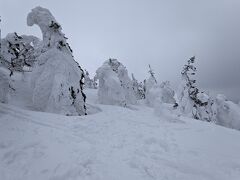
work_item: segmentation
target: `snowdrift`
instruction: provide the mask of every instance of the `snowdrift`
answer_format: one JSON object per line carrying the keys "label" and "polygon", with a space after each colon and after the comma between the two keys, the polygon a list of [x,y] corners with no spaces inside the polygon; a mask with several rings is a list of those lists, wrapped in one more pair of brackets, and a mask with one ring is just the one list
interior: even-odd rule
{"label": "snowdrift", "polygon": [[[0,179],[7,180],[80,180],[131,180],[135,179],[140,180],[152,179],[191,180],[238,180],[240,176],[240,158],[239,154],[240,148],[240,132],[213,124],[182,117],[174,117],[154,116],[152,108],[140,105],[134,106],[136,110],[116,106],[96,104],[102,110],[100,113],[87,116],[64,116],[55,114],[23,110],[16,107],[0,103]],[[87,88],[86,93],[89,97],[89,103],[95,104],[97,97],[97,91],[92,89],[90,92]]]}

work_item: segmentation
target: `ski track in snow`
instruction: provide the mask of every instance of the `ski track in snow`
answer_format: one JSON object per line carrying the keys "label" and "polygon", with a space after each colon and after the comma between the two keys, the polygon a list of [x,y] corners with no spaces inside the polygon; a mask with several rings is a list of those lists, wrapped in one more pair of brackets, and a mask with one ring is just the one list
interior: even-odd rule
{"label": "ski track in snow", "polygon": [[240,132],[215,125],[184,118],[180,118],[172,120],[155,116],[152,109],[141,105],[135,106],[131,109],[97,104],[102,110],[102,112],[84,117],[69,117],[47,113],[36,112],[25,110],[9,105],[0,104],[0,180],[7,180],[86,180],[173,180],[177,179],[186,180],[240,180]]}

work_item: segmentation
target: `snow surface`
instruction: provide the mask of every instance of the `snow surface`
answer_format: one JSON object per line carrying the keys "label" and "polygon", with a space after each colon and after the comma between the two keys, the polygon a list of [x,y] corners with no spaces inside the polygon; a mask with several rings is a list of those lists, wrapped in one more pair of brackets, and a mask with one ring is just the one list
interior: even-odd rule
{"label": "snow surface", "polygon": [[97,91],[92,89],[86,90],[88,104],[93,104],[102,111],[93,115],[83,116],[66,116],[20,109],[15,106],[0,103],[0,180],[7,180],[124,180],[216,180],[240,180],[240,132],[235,130],[229,129],[209,123],[181,117],[155,115],[152,108],[141,105],[134,106],[130,109],[117,106],[103,105],[97,104]]}

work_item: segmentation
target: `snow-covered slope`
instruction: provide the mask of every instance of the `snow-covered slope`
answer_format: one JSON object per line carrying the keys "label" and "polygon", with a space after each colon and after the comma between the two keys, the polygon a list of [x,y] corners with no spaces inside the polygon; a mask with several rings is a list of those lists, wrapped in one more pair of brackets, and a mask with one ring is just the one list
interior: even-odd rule
{"label": "snow-covered slope", "polygon": [[155,116],[152,109],[141,105],[134,106],[130,109],[121,107],[96,104],[97,94],[96,90],[87,90],[87,96],[91,97],[89,103],[99,107],[102,111],[96,114],[85,116],[73,116],[69,117],[60,115],[24,110],[11,105],[0,104],[0,180],[101,180],[146,180],[150,179],[163,180],[240,180],[240,132],[212,124],[190,119],[182,118],[168,119]]}

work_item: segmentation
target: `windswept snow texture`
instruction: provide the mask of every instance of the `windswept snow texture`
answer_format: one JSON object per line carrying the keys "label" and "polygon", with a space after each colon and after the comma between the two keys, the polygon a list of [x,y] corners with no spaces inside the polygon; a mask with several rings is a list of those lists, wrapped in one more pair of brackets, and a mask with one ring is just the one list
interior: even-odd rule
{"label": "windswept snow texture", "polygon": [[[7,180],[124,180],[235,180],[240,180],[240,132],[235,130],[229,129],[209,123],[204,122],[191,119],[175,117],[155,116],[152,109],[141,105],[131,107],[136,110],[115,106],[94,104],[102,109],[100,113],[87,116],[82,116],[68,117],[60,115],[22,110],[10,105],[0,104],[0,180]],[[86,93],[90,98],[88,103],[93,104],[97,101],[97,91],[92,89]]]}

